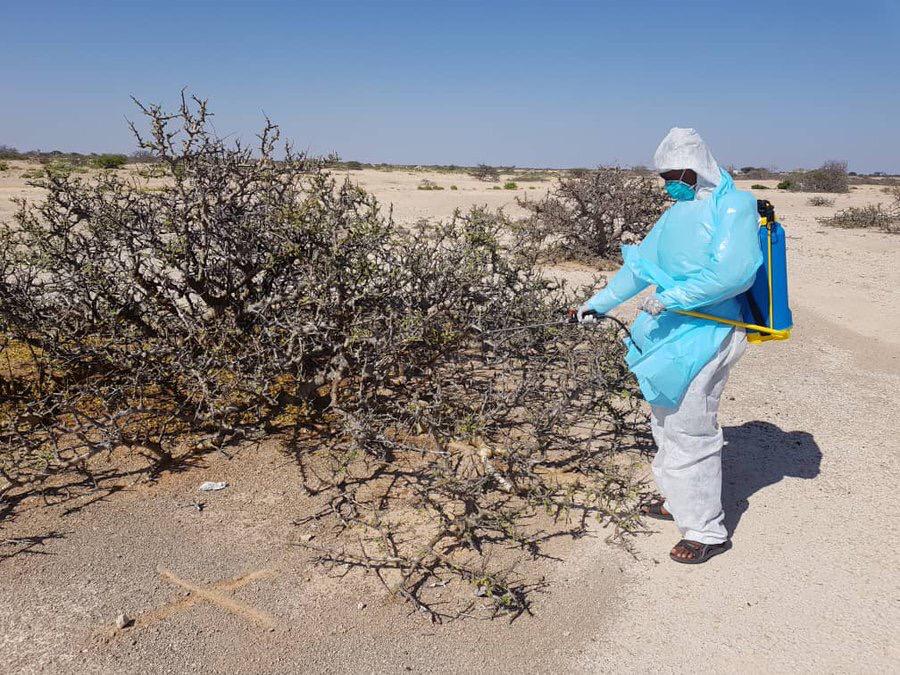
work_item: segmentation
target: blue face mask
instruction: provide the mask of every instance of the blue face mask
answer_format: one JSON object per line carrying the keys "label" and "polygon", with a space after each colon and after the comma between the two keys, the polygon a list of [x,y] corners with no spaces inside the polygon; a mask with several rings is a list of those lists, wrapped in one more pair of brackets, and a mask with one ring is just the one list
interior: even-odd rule
{"label": "blue face mask", "polygon": [[667,180],[665,183],[665,190],[671,197],[677,201],[689,201],[695,199],[696,193],[695,188],[680,180]]}

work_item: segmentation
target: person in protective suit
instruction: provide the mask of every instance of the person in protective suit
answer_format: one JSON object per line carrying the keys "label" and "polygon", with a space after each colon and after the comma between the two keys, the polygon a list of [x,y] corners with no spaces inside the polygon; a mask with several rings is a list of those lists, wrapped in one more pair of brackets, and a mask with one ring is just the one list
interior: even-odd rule
{"label": "person in protective suit", "polygon": [[623,266],[605,287],[578,308],[578,321],[593,321],[588,309],[603,315],[653,284],[656,292],[644,300],[631,330],[626,360],[651,408],[651,428],[658,450],[651,467],[662,498],[643,507],[646,516],[675,521],[683,536],[669,554],[676,562],[696,564],[730,548],[721,500],[723,435],[717,420],[718,405],[730,370],[747,348],[744,330],[680,314],[671,310],[694,310],[741,322],[741,307],[736,297],[751,286],[763,258],[758,243],[758,213],[753,195],[737,189],[730,175],[720,168],[703,140],[694,129],[673,128],[659,145],[653,161],[674,201],[639,245],[622,246]]}

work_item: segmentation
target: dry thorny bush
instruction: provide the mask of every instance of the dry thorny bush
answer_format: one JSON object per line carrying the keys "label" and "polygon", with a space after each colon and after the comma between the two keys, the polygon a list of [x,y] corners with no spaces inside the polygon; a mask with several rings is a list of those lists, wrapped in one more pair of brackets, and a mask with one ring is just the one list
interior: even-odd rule
{"label": "dry thorny bush", "polygon": [[871,204],[860,207],[848,207],[837,212],[830,216],[818,219],[820,223],[843,229],[875,229],[891,234],[900,234],[900,188],[894,187],[885,191],[893,199],[886,207],[883,203]]}
{"label": "dry thorny bush", "polygon": [[891,234],[900,234],[900,210],[895,206],[885,207],[882,203],[866,205],[862,207],[849,207],[839,211],[831,216],[819,219],[823,224],[842,229],[871,229],[878,230]]}
{"label": "dry thorny bush", "polygon": [[[515,616],[526,610],[528,581],[510,568],[516,557],[539,557],[546,526],[579,534],[594,516],[618,535],[636,529],[638,489],[622,451],[641,447],[641,415],[615,330],[556,326],[527,330],[506,329],[555,320],[571,297],[542,274],[533,256],[502,244],[509,221],[482,209],[409,229],[397,227],[371,196],[348,182],[337,183],[316,160],[289,148],[276,159],[277,127],[267,122],[255,149],[227,144],[211,133],[206,103],[194,98],[172,115],[155,106],[141,107],[150,127],[139,143],[166,168],[167,182],[151,188],[138,177],[111,173],[90,179],[50,173],[41,181],[47,196],[38,206],[21,203],[14,223],[0,228],[0,356],[4,365],[0,389],[0,498],[9,503],[52,488],[60,472],[83,473],[87,485],[98,459],[123,448],[148,457],[148,470],[159,471],[198,452],[217,450],[263,435],[279,434],[304,475],[304,487],[322,508],[313,518],[318,534],[312,547],[325,565],[372,569],[397,594],[434,619],[485,609]],[[475,586],[472,606],[436,606],[428,591],[455,577]]]}
{"label": "dry thorny bush", "polygon": [[795,172],[789,175],[785,182],[792,190],[808,192],[844,193],[849,192],[849,175],[847,169],[847,163],[842,161],[828,161],[816,169]]}
{"label": "dry thorny bush", "polygon": [[500,180],[500,172],[498,168],[488,165],[480,164],[466,172],[471,176],[480,180],[488,182],[496,182]]}
{"label": "dry thorny bush", "polygon": [[583,171],[560,179],[558,185],[541,201],[519,200],[519,204],[530,211],[530,216],[516,224],[520,236],[540,250],[543,258],[577,260],[595,264],[600,261],[621,262],[620,246],[624,243],[633,243],[641,240],[657,220],[667,205],[668,200],[655,177],[618,168],[606,167],[591,171]]}

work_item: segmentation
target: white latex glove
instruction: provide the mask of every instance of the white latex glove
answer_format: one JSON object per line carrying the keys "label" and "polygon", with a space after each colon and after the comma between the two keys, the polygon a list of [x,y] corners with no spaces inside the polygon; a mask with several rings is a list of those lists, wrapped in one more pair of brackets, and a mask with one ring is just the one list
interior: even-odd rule
{"label": "white latex glove", "polygon": [[640,310],[654,316],[658,315],[666,309],[662,302],[658,298],[655,294],[644,299],[644,300],[639,307]]}
{"label": "white latex glove", "polygon": [[598,319],[592,314],[587,313],[591,308],[586,301],[578,308],[576,316],[578,321],[580,324],[595,323]]}

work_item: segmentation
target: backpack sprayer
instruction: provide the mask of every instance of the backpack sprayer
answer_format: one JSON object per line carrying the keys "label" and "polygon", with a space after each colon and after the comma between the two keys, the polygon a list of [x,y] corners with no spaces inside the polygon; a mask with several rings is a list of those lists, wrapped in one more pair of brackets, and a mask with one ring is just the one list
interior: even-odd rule
{"label": "backpack sprayer", "polygon": [[[773,340],[787,340],[790,336],[793,323],[788,301],[786,252],[786,239],[784,229],[776,219],[774,207],[768,200],[757,200],[757,206],[760,217],[759,242],[763,256],[763,262],[750,289],[738,296],[744,321],[737,321],[699,312],[684,310],[674,310],[676,313],[746,329],[748,342],[755,344]],[[509,327],[485,332],[490,334],[577,324],[577,310],[570,308],[566,319],[548,322]],[[616,323],[631,340],[631,334],[627,326],[615,317],[590,310],[585,315],[595,317],[596,321],[607,320]],[[632,338],[631,343],[640,354],[641,350]]]}
{"label": "backpack sprayer", "polygon": [[763,262],[750,289],[738,296],[744,321],[735,321],[699,312],[680,310],[674,310],[680,314],[743,328],[747,331],[747,339],[751,344],[774,340],[786,340],[790,337],[793,323],[788,300],[786,249],[786,240],[784,228],[776,219],[774,207],[768,200],[757,200],[757,206],[760,217],[759,242],[763,256]]}

